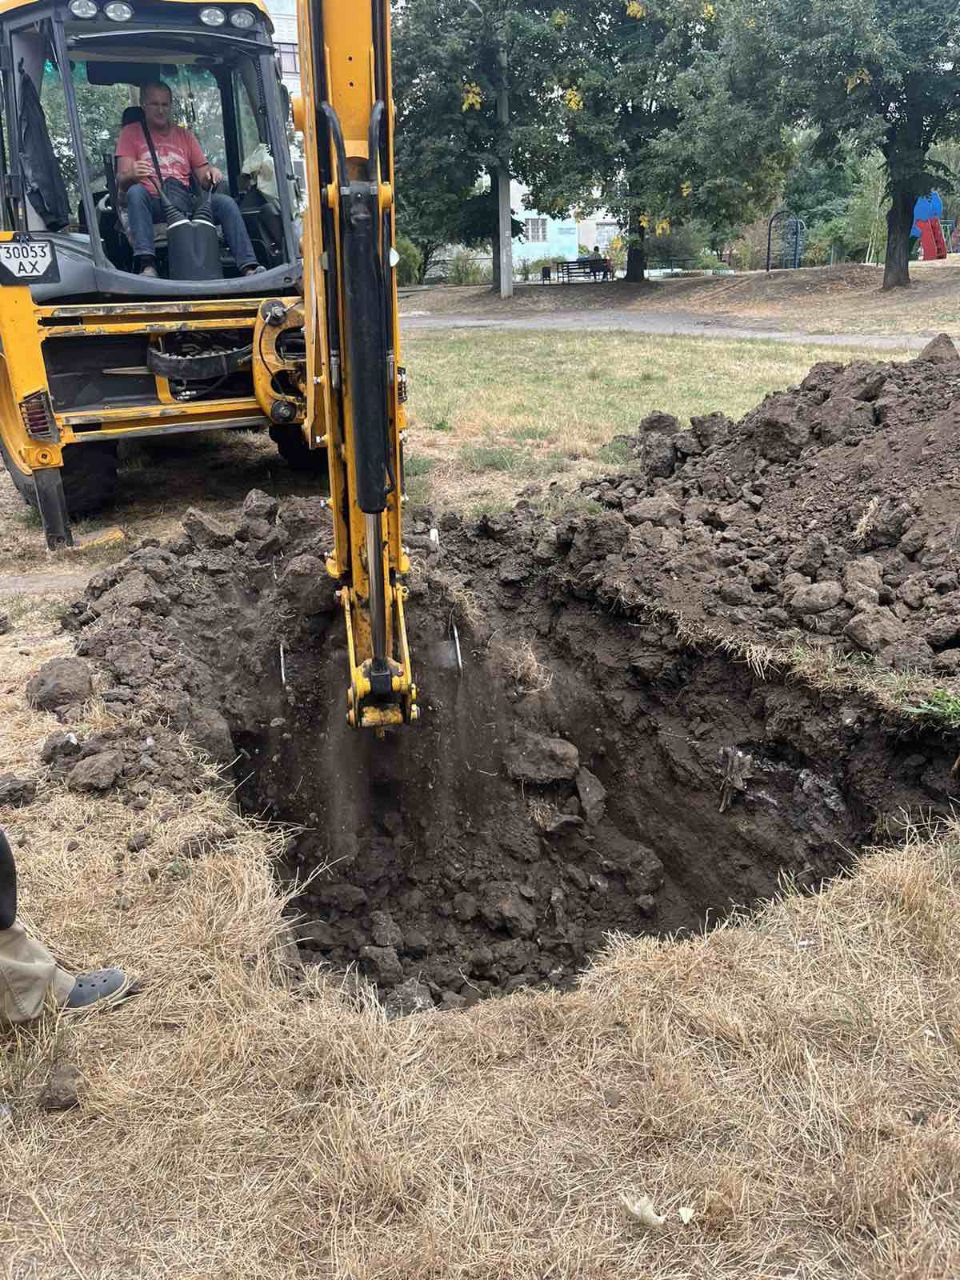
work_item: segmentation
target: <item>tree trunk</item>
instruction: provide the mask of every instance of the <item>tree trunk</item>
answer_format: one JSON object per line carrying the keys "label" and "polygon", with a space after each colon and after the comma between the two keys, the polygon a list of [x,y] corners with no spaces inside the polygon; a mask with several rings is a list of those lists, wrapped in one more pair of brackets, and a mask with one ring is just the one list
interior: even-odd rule
{"label": "tree trunk", "polygon": [[892,199],[887,214],[887,241],[882,290],[909,286],[909,264],[911,231],[913,223],[913,211],[917,195],[908,181],[901,181],[893,185]]}
{"label": "tree trunk", "polygon": [[420,250],[421,258],[418,274],[418,284],[424,284],[426,275],[430,267],[433,258],[440,246],[429,242],[417,243],[417,248]]}
{"label": "tree trunk", "polygon": [[908,77],[907,92],[909,99],[905,118],[888,130],[883,146],[888,188],[891,194],[891,203],[887,213],[887,241],[884,269],[883,290],[909,286],[910,235],[916,198],[928,190],[929,177],[925,171],[929,140],[925,140],[922,91],[918,102],[915,91],[919,89]]}
{"label": "tree trunk", "polygon": [[645,229],[641,222],[639,213],[631,212],[628,225],[628,243],[626,267],[626,281],[638,283],[644,281],[646,268],[645,245]]}

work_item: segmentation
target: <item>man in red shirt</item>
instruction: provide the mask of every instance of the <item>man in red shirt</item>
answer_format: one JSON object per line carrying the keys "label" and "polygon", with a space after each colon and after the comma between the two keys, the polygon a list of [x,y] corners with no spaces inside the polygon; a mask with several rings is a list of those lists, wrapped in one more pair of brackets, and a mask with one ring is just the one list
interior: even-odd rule
{"label": "man in red shirt", "polygon": [[[140,102],[155,149],[167,196],[175,206],[190,215],[195,202],[189,183],[192,175],[202,188],[215,187],[223,178],[222,172],[208,162],[194,133],[172,123],[172,90],[164,82],[152,82],[141,87]],[[136,269],[145,276],[157,276],[153,224],[162,220],[157,174],[144,130],[139,123],[130,123],[121,129],[116,148],[118,190],[125,194]],[[238,205],[228,194],[213,194],[211,202],[213,216],[220,225],[240,271],[246,276],[260,269]]]}

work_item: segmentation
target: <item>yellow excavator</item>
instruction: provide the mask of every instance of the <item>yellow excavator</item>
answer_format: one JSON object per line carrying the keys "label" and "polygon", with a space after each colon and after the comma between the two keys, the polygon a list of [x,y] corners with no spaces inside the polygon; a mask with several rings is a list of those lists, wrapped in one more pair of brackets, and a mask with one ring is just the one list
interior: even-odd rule
{"label": "yellow excavator", "polygon": [[[348,721],[378,730],[419,718],[404,619],[406,557],[401,538],[405,380],[399,349],[393,185],[393,121],[388,0],[297,0],[301,94],[291,100],[280,77],[271,19],[261,0],[0,0],[0,67],[3,127],[0,143],[0,450],[14,484],[39,512],[50,548],[72,544],[71,520],[109,501],[117,485],[117,443],[139,437],[242,427],[267,430],[289,464],[328,478],[334,542],[327,570],[338,583],[349,653]],[[177,114],[221,177],[217,193],[235,203],[257,263],[243,263],[213,214],[210,193],[197,188],[173,207],[142,106],[146,88],[169,88]],[[153,269],[140,271],[115,147],[121,128],[141,130],[157,169]]]}

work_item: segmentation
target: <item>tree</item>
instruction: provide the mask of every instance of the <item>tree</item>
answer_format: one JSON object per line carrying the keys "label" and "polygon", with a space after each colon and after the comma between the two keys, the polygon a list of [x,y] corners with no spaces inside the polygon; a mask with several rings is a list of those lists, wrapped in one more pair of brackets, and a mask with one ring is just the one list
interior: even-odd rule
{"label": "tree", "polygon": [[735,65],[740,39],[765,47],[767,63],[780,75],[780,93],[770,101],[770,112],[783,120],[803,121],[818,129],[826,139],[846,139],[865,149],[878,145],[884,160],[888,200],[884,289],[909,285],[910,236],[915,200],[937,183],[938,166],[929,159],[932,145],[953,135],[960,123],[960,11],[955,0],[918,0],[906,6],[891,0],[766,0],[762,6],[751,0],[731,0],[731,38],[725,52]]}
{"label": "tree", "polygon": [[[770,173],[752,164],[752,152],[743,145],[755,132],[770,133],[765,115],[749,104],[738,107],[745,120],[733,129],[721,110],[721,78],[709,56],[717,49],[722,25],[712,0],[569,0],[549,16],[558,33],[559,52],[555,60],[556,87],[550,123],[526,143],[533,200],[542,211],[558,213],[607,207],[627,229],[627,280],[644,278],[646,232],[698,218],[719,238],[724,231],[744,218],[761,196],[769,198]],[[700,152],[708,146],[725,154],[725,173],[711,163],[712,183],[704,178]],[[714,74],[714,95],[705,95],[697,85],[704,74]],[[704,120],[705,103],[714,109],[713,120]]]}
{"label": "tree", "polygon": [[421,254],[421,273],[425,273],[433,256],[445,244],[456,241],[460,208],[474,191],[482,169],[482,155],[469,138],[464,109],[464,87],[472,70],[473,48],[460,22],[465,5],[453,0],[410,0],[395,15],[393,41],[393,80],[397,115],[395,133],[398,229],[414,243]]}
{"label": "tree", "polygon": [[[394,94],[397,105],[396,154],[399,229],[421,249],[425,271],[433,254],[445,243],[495,243],[497,233],[496,174],[504,168],[524,181],[525,153],[521,140],[542,126],[548,112],[552,82],[554,28],[528,0],[406,0],[395,12],[393,46]],[[505,126],[497,117],[497,95],[505,79],[510,101],[510,122]],[[478,182],[485,171],[491,175],[491,196],[479,197]]]}

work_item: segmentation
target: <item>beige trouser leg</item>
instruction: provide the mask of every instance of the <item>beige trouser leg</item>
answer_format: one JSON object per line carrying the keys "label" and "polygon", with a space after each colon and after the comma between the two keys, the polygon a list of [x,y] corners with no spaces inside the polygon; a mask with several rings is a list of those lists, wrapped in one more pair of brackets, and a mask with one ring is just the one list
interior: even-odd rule
{"label": "beige trouser leg", "polygon": [[15,922],[10,929],[0,931],[0,1021],[19,1023],[31,1021],[41,1013],[48,992],[52,992],[55,1002],[61,1005],[74,986],[74,977],[58,967],[53,957],[43,945],[28,936],[22,926]]}

